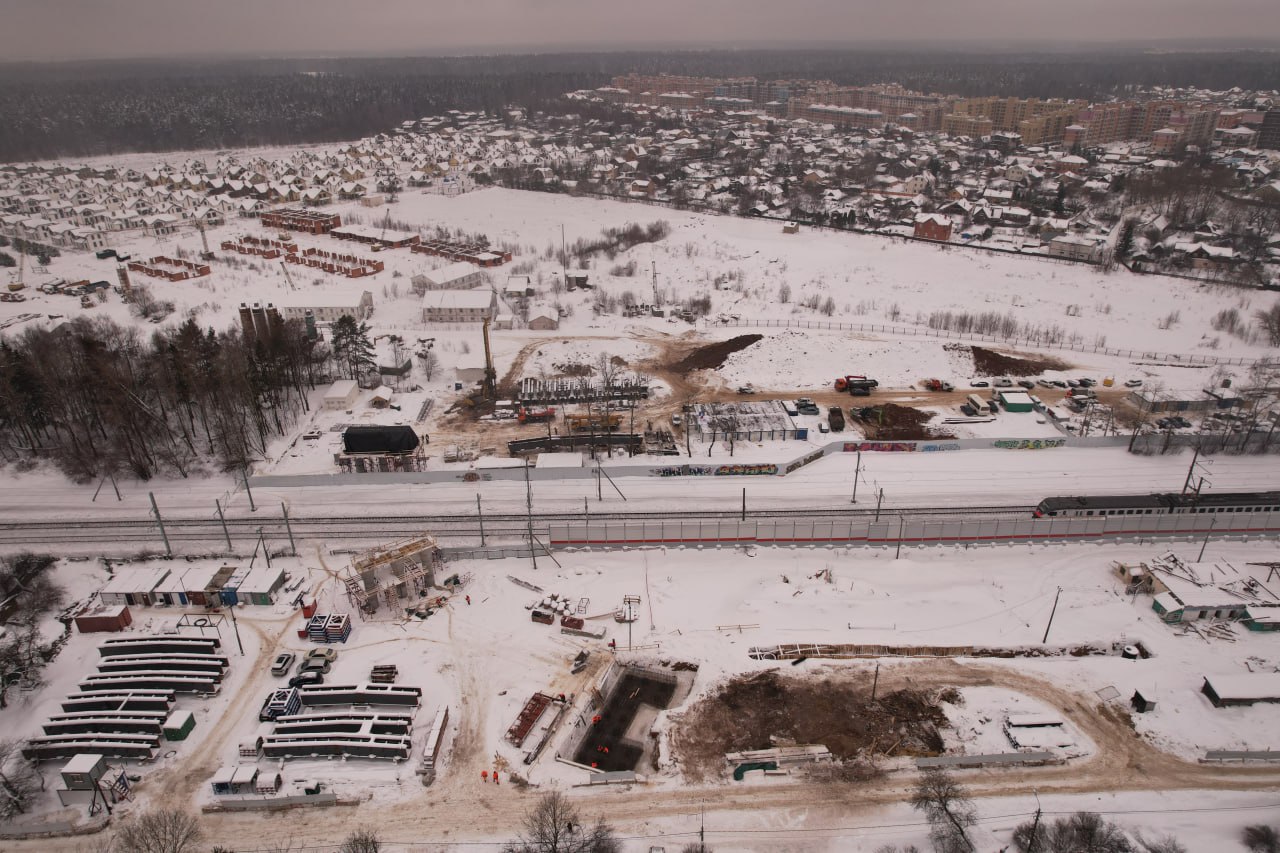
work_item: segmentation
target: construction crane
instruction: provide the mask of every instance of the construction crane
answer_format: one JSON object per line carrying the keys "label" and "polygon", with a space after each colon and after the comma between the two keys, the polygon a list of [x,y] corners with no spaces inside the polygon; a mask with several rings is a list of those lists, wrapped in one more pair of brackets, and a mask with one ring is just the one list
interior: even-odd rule
{"label": "construction crane", "polygon": [[291,291],[296,289],[295,285],[288,267],[287,262],[281,260],[280,265]]}
{"label": "construction crane", "polygon": [[490,319],[486,317],[483,321],[482,329],[485,355],[484,376],[484,394],[489,399],[496,399],[496,371],[494,367],[489,336]]}
{"label": "construction crane", "polygon": [[201,254],[201,259],[205,261],[209,261],[213,259],[214,255],[209,246],[206,231],[202,221],[197,219],[195,224],[202,240],[203,250]]}
{"label": "construction crane", "polygon": [[26,254],[25,251],[18,251],[19,258],[16,276],[8,285],[8,291],[15,292],[24,289],[26,285],[23,278],[24,274]]}

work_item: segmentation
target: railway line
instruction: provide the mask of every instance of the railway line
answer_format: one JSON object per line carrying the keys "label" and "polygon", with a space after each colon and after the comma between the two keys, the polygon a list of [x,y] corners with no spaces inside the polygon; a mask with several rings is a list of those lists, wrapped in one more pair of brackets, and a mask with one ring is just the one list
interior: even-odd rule
{"label": "railway line", "polygon": [[[153,518],[94,520],[41,520],[0,522],[0,547],[47,546],[52,544],[113,546],[131,543],[147,543],[161,547],[166,536],[171,543],[215,542],[253,542],[261,537],[274,547],[291,536],[296,540],[378,541],[430,532],[447,544],[477,544],[482,541],[515,542],[527,538],[530,515],[519,513],[419,514],[360,516],[290,515],[287,522],[282,514],[269,514],[265,508],[260,514],[225,518],[177,515],[163,517],[163,527]],[[870,506],[771,509],[655,511],[552,512],[532,513],[534,535],[544,535],[550,523],[593,521],[653,522],[683,520],[763,520],[767,519],[842,520],[874,518],[878,511]],[[1031,517],[1033,505],[1000,505],[961,508],[928,506],[886,509],[880,515],[934,520],[987,518],[994,519]]]}

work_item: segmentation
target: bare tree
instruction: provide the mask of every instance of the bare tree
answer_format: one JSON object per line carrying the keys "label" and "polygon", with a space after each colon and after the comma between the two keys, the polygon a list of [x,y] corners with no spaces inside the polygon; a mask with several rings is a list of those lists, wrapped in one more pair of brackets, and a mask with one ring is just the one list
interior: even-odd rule
{"label": "bare tree", "polygon": [[[1096,813],[1078,812],[1049,824],[1038,821],[1024,823],[1016,828],[1013,837],[1014,844],[1021,853],[1076,853],[1083,850],[1092,853],[1133,853],[1137,849],[1118,826],[1105,820]],[[1152,853],[1178,853],[1182,846],[1171,839],[1143,842],[1142,849]]]}
{"label": "bare tree", "polygon": [[617,853],[622,849],[611,827],[599,819],[592,827],[584,826],[577,810],[561,793],[554,791],[543,796],[526,816],[524,822],[524,831],[519,842],[506,846],[503,853]]}
{"label": "bare tree", "polygon": [[37,766],[22,755],[23,742],[18,739],[8,739],[0,742],[0,820],[8,821],[20,814],[26,813],[34,800],[45,788],[44,778],[39,772]]}
{"label": "bare tree", "polygon": [[420,356],[425,377],[428,381],[432,380],[439,367],[439,359],[434,350],[428,350]]}
{"label": "bare tree", "polygon": [[148,811],[126,822],[121,828],[116,837],[119,853],[184,853],[194,849],[204,835],[197,819],[189,813],[175,809]]}
{"label": "bare tree", "polygon": [[1138,846],[1145,853],[1187,853],[1187,848],[1172,835],[1150,840],[1145,839],[1140,833],[1135,833]]}
{"label": "bare tree", "polygon": [[1242,832],[1241,840],[1244,846],[1252,853],[1280,853],[1280,830],[1268,825],[1260,824],[1247,826]]}
{"label": "bare tree", "polygon": [[353,831],[346,836],[339,848],[339,853],[377,853],[381,848],[381,843],[377,831],[369,826]]}
{"label": "bare tree", "polygon": [[940,769],[930,769],[923,771],[912,798],[912,807],[924,813],[931,826],[930,837],[938,853],[972,853],[975,849],[967,833],[976,823],[976,811],[966,791],[947,771]]}

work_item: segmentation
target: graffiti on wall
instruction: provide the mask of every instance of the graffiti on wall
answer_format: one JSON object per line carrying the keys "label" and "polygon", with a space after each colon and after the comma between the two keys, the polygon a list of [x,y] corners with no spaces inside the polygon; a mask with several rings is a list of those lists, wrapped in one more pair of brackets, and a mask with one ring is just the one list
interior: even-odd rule
{"label": "graffiti on wall", "polygon": [[784,472],[788,474],[823,457],[825,451],[818,450],[800,459],[793,461],[786,468]]}
{"label": "graffiti on wall", "polygon": [[661,477],[700,476],[745,476],[756,475],[761,476],[776,475],[779,467],[775,464],[727,464],[725,465],[689,465],[667,466],[650,469],[650,475]]}
{"label": "graffiti on wall", "polygon": [[667,477],[690,476],[713,476],[716,472],[716,466],[686,465],[676,465],[650,469],[651,476]]}
{"label": "graffiti on wall", "polygon": [[730,464],[718,466],[715,472],[716,476],[727,476],[776,475],[779,467],[775,464]]}
{"label": "graffiti on wall", "polygon": [[1046,449],[1066,446],[1066,438],[1062,439],[1026,439],[1020,440],[1014,439],[993,441],[993,447],[1005,449]]}
{"label": "graffiti on wall", "polygon": [[869,441],[862,442],[849,442],[844,445],[844,452],[914,452],[917,448],[917,442]]}

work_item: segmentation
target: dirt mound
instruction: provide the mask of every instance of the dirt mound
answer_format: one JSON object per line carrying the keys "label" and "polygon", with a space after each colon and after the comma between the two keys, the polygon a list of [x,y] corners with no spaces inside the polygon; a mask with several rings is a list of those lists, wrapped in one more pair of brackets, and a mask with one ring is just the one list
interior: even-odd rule
{"label": "dirt mound", "polygon": [[1047,370],[1067,370],[1071,365],[1056,358],[1022,358],[1005,355],[982,347],[970,346],[974,365],[975,376],[1037,376]]}
{"label": "dirt mound", "polygon": [[672,738],[675,755],[691,778],[699,779],[725,772],[725,752],[771,748],[781,743],[824,744],[838,759],[853,759],[867,755],[940,755],[944,745],[939,730],[949,724],[936,699],[914,690],[882,691],[874,702],[870,697],[870,684],[865,677],[856,681],[836,676],[818,677],[788,676],[772,671],[734,678],[714,694],[697,703],[677,721]]}
{"label": "dirt mound", "polygon": [[941,431],[930,429],[927,425],[934,415],[909,407],[890,403],[864,408],[865,416],[859,415],[859,424],[864,430],[868,438],[883,440],[921,440],[937,438],[953,438],[951,434]]}
{"label": "dirt mound", "polygon": [[764,337],[760,334],[750,334],[735,337],[726,341],[707,345],[694,349],[676,363],[670,366],[671,371],[686,372],[697,370],[714,369],[721,367],[729,356],[758,342]]}

